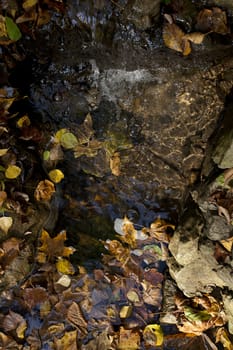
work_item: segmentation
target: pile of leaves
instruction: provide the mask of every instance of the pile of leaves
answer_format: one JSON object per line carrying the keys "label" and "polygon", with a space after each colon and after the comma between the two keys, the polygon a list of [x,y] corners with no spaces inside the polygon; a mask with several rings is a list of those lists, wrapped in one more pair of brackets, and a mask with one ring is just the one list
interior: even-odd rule
{"label": "pile of leaves", "polygon": [[[77,266],[70,260],[75,249],[65,245],[67,232],[63,231],[53,238],[47,231],[42,230],[40,241],[36,255],[36,265],[33,272],[24,283],[15,288],[5,291],[2,295],[1,305],[3,306],[0,319],[0,344],[1,348],[34,349],[59,349],[88,350],[109,349],[134,350],[141,349],[168,348],[181,343],[185,344],[184,349],[193,349],[200,348],[217,349],[212,341],[203,331],[213,328],[217,329],[215,342],[221,342],[227,350],[232,349],[228,333],[224,327],[226,318],[222,305],[213,296],[207,295],[188,299],[178,294],[174,300],[177,308],[174,312],[177,322],[178,331],[174,334],[167,334],[165,326],[159,320],[162,309],[162,286],[164,278],[165,262],[168,256],[167,245],[174,226],[158,219],[147,228],[136,229],[132,222],[126,218],[115,220],[116,239],[103,242],[108,252],[103,257],[103,266],[89,273],[81,266]],[[15,239],[8,239],[2,246],[3,257],[11,252],[12,261],[17,258],[20,242]]]}

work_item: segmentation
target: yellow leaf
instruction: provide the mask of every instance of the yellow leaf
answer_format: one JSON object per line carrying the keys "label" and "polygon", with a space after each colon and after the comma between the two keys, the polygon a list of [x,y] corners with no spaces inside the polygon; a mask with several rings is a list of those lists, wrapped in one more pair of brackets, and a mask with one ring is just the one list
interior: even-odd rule
{"label": "yellow leaf", "polygon": [[134,290],[130,290],[129,292],[128,290],[127,296],[128,300],[133,303],[136,303],[140,301],[138,294]]}
{"label": "yellow leaf", "polygon": [[74,331],[66,332],[63,336],[62,338],[58,339],[55,337],[54,343],[56,347],[57,350],[69,349],[70,350],[77,350],[77,330]]}
{"label": "yellow leaf", "polygon": [[23,5],[24,10],[26,10],[26,11],[30,9],[37,4],[38,0],[26,0],[25,2],[24,0],[22,7]]}
{"label": "yellow leaf", "polygon": [[6,178],[10,179],[14,179],[18,177],[20,175],[21,171],[21,170],[18,166],[14,165],[9,165],[5,172],[5,174]]}
{"label": "yellow leaf", "polygon": [[13,223],[13,219],[10,217],[1,217],[0,220],[0,230],[4,232],[6,234],[7,234],[9,230]]}
{"label": "yellow leaf", "polygon": [[132,313],[132,306],[130,305],[126,305],[122,307],[119,313],[120,318],[128,318]]}
{"label": "yellow leaf", "polygon": [[225,240],[221,240],[220,242],[225,249],[229,252],[233,251],[232,250],[233,242],[233,236]]}
{"label": "yellow leaf", "polygon": [[53,183],[50,181],[46,179],[47,180],[41,181],[39,182],[35,190],[34,195],[35,199],[38,201],[46,201],[50,200],[52,196],[55,191],[55,187]]}
{"label": "yellow leaf", "polygon": [[17,122],[17,127],[21,128],[24,127],[29,126],[31,123],[29,117],[26,115],[24,115],[24,116],[20,118]]}
{"label": "yellow leaf", "polygon": [[57,271],[63,274],[67,275],[74,274],[75,271],[74,268],[70,262],[66,259],[60,258],[56,263],[56,265]]}
{"label": "yellow leaf", "polygon": [[8,151],[8,149],[0,149],[0,156],[1,156],[5,155]]}
{"label": "yellow leaf", "polygon": [[185,38],[189,40],[195,44],[201,44],[203,41],[206,34],[205,34],[198,32],[192,32],[194,33],[185,34],[184,37]]}
{"label": "yellow leaf", "polygon": [[79,142],[78,141],[76,137],[73,133],[67,132],[68,133],[64,133],[61,137],[60,141],[62,146],[66,149],[72,149],[77,146]]}
{"label": "yellow leaf", "polygon": [[161,346],[163,343],[163,332],[161,326],[158,324],[152,324],[147,326],[146,326],[143,333],[143,337],[145,342],[148,346]]}
{"label": "yellow leaf", "polygon": [[62,137],[65,133],[68,133],[68,130],[65,128],[58,130],[55,135],[55,141],[60,142]]}
{"label": "yellow leaf", "polygon": [[176,24],[172,23],[166,23],[163,28],[163,38],[165,45],[169,48],[179,52],[183,52],[183,38],[185,34]]}
{"label": "yellow leaf", "polygon": [[229,338],[227,331],[223,328],[219,328],[217,331],[216,338],[216,343],[221,342],[225,350],[233,350],[233,345],[230,339]]}
{"label": "yellow leaf", "polygon": [[16,330],[17,337],[21,339],[24,339],[25,335],[25,332],[27,328],[27,324],[25,320],[23,321],[25,322],[20,323]]}
{"label": "yellow leaf", "polygon": [[59,183],[64,177],[64,175],[62,171],[58,169],[54,169],[49,172],[49,176],[50,180],[51,180],[55,183]]}

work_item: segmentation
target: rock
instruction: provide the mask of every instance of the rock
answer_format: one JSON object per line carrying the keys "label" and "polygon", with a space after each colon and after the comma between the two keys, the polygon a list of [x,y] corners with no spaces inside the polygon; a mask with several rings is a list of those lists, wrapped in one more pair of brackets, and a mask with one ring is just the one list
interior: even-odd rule
{"label": "rock", "polygon": [[219,140],[215,150],[212,157],[214,161],[218,166],[219,168],[223,169],[232,168],[233,166],[233,130],[231,129],[232,130],[227,130],[221,137]]}
{"label": "rock", "polygon": [[228,238],[232,235],[233,229],[232,225],[229,225],[226,220],[226,218],[219,216],[209,214],[209,216],[207,219],[207,224],[206,235],[210,240],[217,241]]}
{"label": "rock", "polygon": [[176,282],[179,289],[188,297],[192,297],[200,293],[210,293],[216,287],[221,287],[219,288],[227,287],[231,290],[233,290],[233,279],[231,275],[231,267],[224,267],[218,264],[213,255],[214,249],[212,245],[207,246],[206,244],[201,246],[199,251],[197,257],[190,262],[183,266],[178,265],[174,257],[170,258],[168,262],[169,271],[172,277]]}
{"label": "rock", "polygon": [[231,296],[229,295],[223,294],[223,299],[224,307],[228,320],[228,329],[230,334],[233,334],[233,300]]}

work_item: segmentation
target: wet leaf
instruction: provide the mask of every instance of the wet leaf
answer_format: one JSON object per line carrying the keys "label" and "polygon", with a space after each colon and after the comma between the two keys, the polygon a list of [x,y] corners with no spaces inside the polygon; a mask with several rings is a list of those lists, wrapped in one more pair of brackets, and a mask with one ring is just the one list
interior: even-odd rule
{"label": "wet leaf", "polygon": [[68,309],[67,316],[67,320],[74,325],[79,328],[80,327],[84,329],[86,334],[87,331],[86,328],[87,327],[87,323],[83,315],[83,313],[80,307],[77,303],[73,302],[72,303]]}
{"label": "wet leaf", "polygon": [[1,208],[4,202],[7,198],[7,193],[4,191],[0,191],[0,208]]}
{"label": "wet leaf", "polygon": [[38,249],[40,253],[43,253],[50,260],[54,257],[68,257],[72,254],[74,253],[75,249],[72,247],[66,247],[65,248],[64,243],[66,240],[66,233],[65,231],[61,231],[56,237],[52,238],[50,236],[47,231],[46,232],[43,228],[41,235],[40,240],[42,244]]}
{"label": "wet leaf", "polygon": [[74,274],[75,272],[74,268],[70,262],[66,259],[61,259],[60,257],[56,263],[56,265],[57,271],[63,274],[70,275]]}
{"label": "wet leaf", "polygon": [[188,55],[191,51],[190,45],[187,39],[185,42],[184,39],[185,34],[176,24],[172,23],[165,23],[164,27],[163,28],[163,36],[164,44],[169,48],[176,51],[183,53],[184,55]]}
{"label": "wet leaf", "polygon": [[9,179],[13,179],[17,178],[20,174],[21,172],[21,168],[15,165],[9,165],[6,170],[5,173],[6,178]]}
{"label": "wet leaf", "polygon": [[205,37],[205,34],[198,32],[192,32],[194,33],[185,34],[184,38],[185,38],[194,43],[195,44],[201,44],[203,41]]}
{"label": "wet leaf", "polygon": [[37,4],[38,0],[28,0],[24,1],[22,5],[24,9],[25,10],[27,11]]}
{"label": "wet leaf", "polygon": [[121,319],[122,317],[123,319],[126,318],[130,317],[132,313],[132,306],[130,305],[127,305],[123,306],[120,310],[119,315]]}
{"label": "wet leaf", "polygon": [[154,286],[145,280],[141,283],[141,284],[143,288],[143,299],[146,304],[153,305],[157,307],[160,307],[162,302],[162,291],[160,286]]}
{"label": "wet leaf", "polygon": [[139,333],[132,330],[128,330],[123,328],[124,327],[120,327],[119,341],[117,349],[122,350],[135,350],[139,349],[140,343],[140,335]]}
{"label": "wet leaf", "polygon": [[60,144],[62,136],[70,131],[67,130],[69,129],[63,128],[59,130],[58,130],[55,135],[54,140],[55,142],[59,142]]}
{"label": "wet leaf", "polygon": [[129,258],[130,256],[130,250],[127,248],[123,247],[123,246],[119,241],[115,240],[109,240],[105,242],[105,248],[109,250],[109,251],[117,260],[123,264],[125,264]]}
{"label": "wet leaf", "polygon": [[143,332],[143,337],[146,344],[146,346],[161,346],[163,343],[163,332],[161,326],[158,324],[152,324],[146,326]]}
{"label": "wet leaf", "polygon": [[227,331],[223,328],[219,328],[217,331],[216,336],[216,343],[217,343],[221,342],[224,348],[224,350],[233,350],[233,345],[230,339],[229,340],[229,335]]}
{"label": "wet leaf", "polygon": [[205,310],[196,310],[191,307],[185,306],[184,309],[184,313],[186,318],[190,321],[195,321],[193,322],[200,321],[208,321],[211,317],[211,315]]}
{"label": "wet leaf", "polygon": [[43,302],[47,301],[48,297],[48,293],[47,293],[46,289],[45,289],[41,287],[37,287],[33,288],[27,288],[23,290],[23,296],[25,304],[31,309],[38,305],[42,304]]}
{"label": "wet leaf", "polygon": [[55,183],[57,183],[61,182],[64,177],[64,175],[62,171],[58,169],[54,169],[49,172],[49,176],[50,180],[51,180]]}
{"label": "wet leaf", "polygon": [[74,331],[66,332],[64,336],[63,337],[59,339],[55,338],[54,343],[56,347],[56,350],[62,350],[66,349],[73,350],[78,350],[77,345],[77,332],[76,330]]}
{"label": "wet leaf", "polygon": [[22,35],[17,25],[11,18],[6,16],[5,19],[6,27],[8,35],[11,40],[15,41],[19,40],[22,36]]}
{"label": "wet leaf", "polygon": [[127,244],[132,247],[135,247],[136,243],[137,235],[137,231],[134,227],[133,223],[126,217],[123,218],[125,219],[116,219],[114,223],[114,228],[117,233],[121,235],[120,239]]}
{"label": "wet leaf", "polygon": [[233,236],[225,240],[221,240],[220,242],[223,247],[229,252],[233,251],[232,250],[233,242]]}
{"label": "wet leaf", "polygon": [[13,223],[13,219],[10,217],[1,217],[0,220],[0,230],[4,232],[6,234],[7,234]]}
{"label": "wet leaf", "polygon": [[113,175],[118,176],[120,175],[120,166],[121,162],[120,160],[120,156],[119,152],[115,152],[110,158],[110,168],[112,172]]}
{"label": "wet leaf", "polygon": [[208,9],[206,8],[200,11],[196,19],[196,28],[202,32],[213,32],[221,34],[225,34],[229,33],[229,30],[227,24],[227,19],[226,12],[217,7],[212,7],[214,8]]}
{"label": "wet leaf", "polygon": [[8,148],[6,149],[0,149],[0,157],[4,155],[8,152],[9,149]]}
{"label": "wet leaf", "polygon": [[50,156],[50,151],[47,150],[43,152],[43,160],[45,161],[49,160]]}
{"label": "wet leaf", "polygon": [[76,147],[79,143],[76,137],[73,133],[68,132],[63,134],[62,133],[60,140],[61,145],[66,149],[72,149]]}
{"label": "wet leaf", "polygon": [[7,253],[13,250],[17,251],[18,253],[20,250],[20,246],[21,240],[20,240],[15,237],[13,237],[7,240],[2,243],[2,248],[3,248],[5,253]]}
{"label": "wet leaf", "polygon": [[35,193],[34,191],[34,196],[37,201],[49,201],[54,193],[55,193],[55,188],[54,183],[48,180],[42,180],[44,181],[40,181],[36,188]]}
{"label": "wet leaf", "polygon": [[31,122],[28,116],[26,115],[25,115],[19,119],[16,124],[17,124],[17,127],[20,128],[26,127],[30,125],[31,123]]}

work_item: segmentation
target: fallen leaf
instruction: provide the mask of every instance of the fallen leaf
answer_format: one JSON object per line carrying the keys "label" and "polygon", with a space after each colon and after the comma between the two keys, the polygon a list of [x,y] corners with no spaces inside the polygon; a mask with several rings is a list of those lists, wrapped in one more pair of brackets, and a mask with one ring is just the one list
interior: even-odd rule
{"label": "fallen leaf", "polygon": [[21,128],[29,126],[31,123],[31,122],[28,116],[26,115],[25,115],[19,119],[16,124],[18,128]]}
{"label": "fallen leaf", "polygon": [[79,328],[80,326],[82,330],[83,328],[84,333],[87,333],[87,323],[83,315],[83,313],[80,307],[76,302],[72,302],[72,303],[68,309],[67,316],[67,320],[72,324]]}
{"label": "fallen leaf", "polygon": [[9,165],[6,170],[5,173],[5,177],[8,179],[13,179],[17,178],[20,174],[21,172],[21,168],[15,165]]}
{"label": "fallen leaf", "polygon": [[19,40],[22,36],[22,35],[17,25],[10,17],[6,16],[5,19],[6,26],[7,32],[8,35],[11,40],[15,41]]}
{"label": "fallen leaf", "polygon": [[131,291],[128,291],[126,297],[127,295],[128,300],[133,303],[138,303],[140,300],[137,292],[133,290],[129,290]]}
{"label": "fallen leaf", "polygon": [[71,279],[70,277],[66,275],[62,275],[56,283],[61,285],[61,286],[69,288],[67,287],[69,287],[71,283]]}
{"label": "fallen leaf", "polygon": [[64,175],[62,171],[58,169],[54,169],[49,172],[49,176],[50,180],[51,180],[55,183],[57,183],[61,182],[64,177]]}
{"label": "fallen leaf", "polygon": [[196,19],[196,27],[199,31],[207,33],[209,32],[213,32],[221,34],[225,34],[229,33],[229,30],[227,24],[227,19],[226,12],[221,9],[217,7],[212,7],[214,8],[208,9],[206,8],[200,11]]}
{"label": "fallen leaf", "polygon": [[198,32],[192,32],[194,33],[185,34],[184,38],[186,38],[187,39],[195,44],[201,44],[203,41],[206,35],[207,34],[205,34]]}
{"label": "fallen leaf", "polygon": [[120,166],[121,162],[120,160],[120,156],[119,152],[115,152],[110,158],[110,168],[112,172],[113,175],[118,176],[120,175]]}
{"label": "fallen leaf", "polygon": [[48,294],[45,288],[40,287],[36,287],[34,288],[25,288],[23,291],[23,298],[26,305],[31,309],[38,305],[39,305],[44,302],[48,299]]}
{"label": "fallen leaf", "polygon": [[120,318],[124,318],[123,319],[127,318],[131,316],[132,312],[133,309],[131,305],[124,305],[120,310],[119,314]]}
{"label": "fallen leaf", "polygon": [[75,272],[73,265],[66,259],[61,258],[60,257],[56,263],[56,267],[57,271],[63,274],[70,275],[74,274]]}
{"label": "fallen leaf", "polygon": [[40,181],[35,190],[34,195],[34,196],[37,201],[49,201],[54,193],[55,193],[55,187],[53,183],[53,182],[50,181],[46,179],[47,180]]}
{"label": "fallen leaf", "polygon": [[233,242],[233,236],[225,240],[221,240],[220,242],[223,247],[229,252],[233,251],[232,250]]}
{"label": "fallen leaf", "polygon": [[224,350],[233,350],[233,345],[230,339],[229,340],[229,335],[227,331],[223,328],[219,328],[217,331],[216,336],[216,343],[222,343]]}
{"label": "fallen leaf", "polygon": [[8,314],[5,317],[2,324],[4,331],[6,331],[7,332],[16,330],[16,333],[19,338],[22,339],[24,338],[24,333],[27,327],[27,324],[25,320],[21,315],[10,310]]}
{"label": "fallen leaf", "polygon": [[185,34],[176,24],[172,23],[165,23],[165,24],[163,28],[163,36],[164,44],[169,48],[176,51],[183,53],[184,48],[184,44],[183,39]]}
{"label": "fallen leaf", "polygon": [[62,350],[66,349],[73,350],[78,350],[77,345],[77,332],[76,330],[74,331],[66,332],[63,337],[59,339],[55,337],[54,341],[55,347],[56,345],[56,350]]}
{"label": "fallen leaf", "polygon": [[4,191],[0,191],[0,208],[1,208],[4,202],[7,198],[7,193]]}
{"label": "fallen leaf", "polygon": [[163,343],[163,338],[164,340],[163,333],[161,326],[158,324],[151,324],[146,326],[143,332],[143,338],[145,342],[146,346],[153,346],[151,347],[161,346]]}
{"label": "fallen leaf", "polygon": [[7,234],[13,223],[13,221],[12,217],[0,217],[0,230],[4,232],[6,234]]}
{"label": "fallen leaf", "polygon": [[4,155],[8,152],[9,149],[8,148],[6,149],[0,149],[0,157]]}
{"label": "fallen leaf", "polygon": [[71,247],[66,247],[65,248],[64,243],[66,240],[66,233],[65,231],[61,231],[58,235],[53,238],[51,238],[48,232],[43,229],[41,235],[40,240],[42,244],[38,249],[40,254],[42,253],[48,258],[49,262],[53,257],[68,257],[75,252],[75,248]]}
{"label": "fallen leaf", "polygon": [[71,149],[75,148],[78,144],[79,143],[76,137],[73,133],[67,132],[63,134],[62,135],[60,139],[60,142],[63,148],[64,147],[66,149]]}
{"label": "fallen leaf", "polygon": [[27,0],[25,1],[24,1],[22,5],[25,11],[27,11],[37,4],[38,0]]}
{"label": "fallen leaf", "polygon": [[119,339],[119,343],[118,344],[117,349],[122,350],[135,350],[139,349],[140,343],[140,336],[139,332],[131,330],[128,330],[122,327],[120,327]]}

